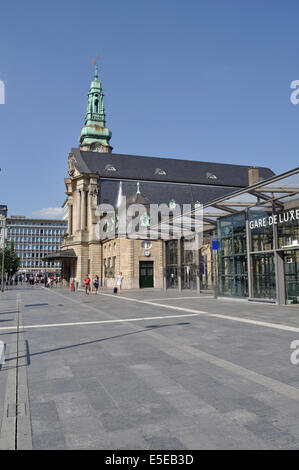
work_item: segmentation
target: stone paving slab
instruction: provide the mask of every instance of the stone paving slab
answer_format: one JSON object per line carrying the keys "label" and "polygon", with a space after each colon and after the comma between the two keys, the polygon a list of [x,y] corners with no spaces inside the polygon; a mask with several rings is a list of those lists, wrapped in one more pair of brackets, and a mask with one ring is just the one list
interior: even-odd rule
{"label": "stone paving slab", "polygon": [[[122,297],[112,295],[110,290],[103,290],[97,295],[80,292],[73,293],[59,288],[50,289],[25,287],[12,289],[4,294],[0,308],[0,337],[8,341],[15,337],[15,331],[1,329],[15,322],[15,312],[12,307],[19,294],[24,327],[23,334],[26,347],[21,350],[21,360],[27,361],[24,367],[27,375],[33,449],[284,449],[299,448],[299,368],[290,363],[290,341],[299,338],[299,333],[266,327],[257,323],[263,321],[299,328],[299,316],[296,310],[272,305],[233,301],[220,301],[206,295],[189,292],[146,290],[123,291]],[[3,415],[3,402],[6,389],[6,370],[0,370],[0,420]],[[242,323],[231,320],[209,316],[214,313],[256,320],[257,324]],[[188,316],[188,309],[206,312],[195,316]],[[98,321],[106,323],[77,324]],[[27,329],[30,324],[38,328]]]}

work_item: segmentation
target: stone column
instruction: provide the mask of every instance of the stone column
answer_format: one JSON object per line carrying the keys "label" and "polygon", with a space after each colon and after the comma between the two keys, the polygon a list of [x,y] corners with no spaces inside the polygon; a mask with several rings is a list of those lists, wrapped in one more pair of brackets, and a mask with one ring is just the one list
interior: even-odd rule
{"label": "stone column", "polygon": [[85,227],[88,231],[89,217],[90,204],[89,197],[89,193],[88,188],[85,193],[86,193],[85,200],[86,198],[85,211],[86,209],[85,220]]}
{"label": "stone column", "polygon": [[69,236],[72,235],[72,204],[68,204],[68,234]]}
{"label": "stone column", "polygon": [[81,191],[81,228],[83,231],[86,227],[86,192],[83,188]]}
{"label": "stone column", "polygon": [[77,230],[80,230],[81,228],[81,192],[78,188],[77,193]]}

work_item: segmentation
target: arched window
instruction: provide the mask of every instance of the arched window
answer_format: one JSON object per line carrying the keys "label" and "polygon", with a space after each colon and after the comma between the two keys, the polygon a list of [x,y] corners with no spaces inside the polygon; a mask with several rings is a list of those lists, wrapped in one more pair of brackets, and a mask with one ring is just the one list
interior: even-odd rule
{"label": "arched window", "polygon": [[94,112],[97,113],[98,113],[98,107],[99,105],[98,100],[97,98],[94,102]]}

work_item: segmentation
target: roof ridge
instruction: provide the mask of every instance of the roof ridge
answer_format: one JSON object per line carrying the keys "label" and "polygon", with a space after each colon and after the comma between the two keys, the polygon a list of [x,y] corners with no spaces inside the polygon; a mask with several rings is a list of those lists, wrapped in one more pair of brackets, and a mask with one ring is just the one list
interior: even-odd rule
{"label": "roof ridge", "polygon": [[[173,157],[165,157],[146,155],[142,155],[114,153],[104,153],[100,155],[106,158],[109,157],[113,160],[113,158],[118,156],[121,157],[138,158],[151,159],[167,161],[173,161],[173,160],[185,163],[187,162],[192,163],[196,163],[209,164],[223,166],[223,165],[227,166],[238,167],[249,168],[254,167],[266,169],[270,170],[274,173],[271,168],[266,166],[248,165],[243,164],[225,163],[209,161],[197,160],[192,160]],[[91,151],[80,150],[81,153],[96,153]]]}

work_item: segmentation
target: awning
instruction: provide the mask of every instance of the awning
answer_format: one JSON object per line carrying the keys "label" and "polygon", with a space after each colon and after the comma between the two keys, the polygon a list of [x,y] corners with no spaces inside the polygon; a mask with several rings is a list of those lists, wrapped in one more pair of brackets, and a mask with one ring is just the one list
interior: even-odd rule
{"label": "awning", "polygon": [[69,259],[76,259],[77,257],[74,250],[72,249],[68,249],[70,250],[61,250],[57,252],[47,254],[43,259],[43,261],[61,261]]}

